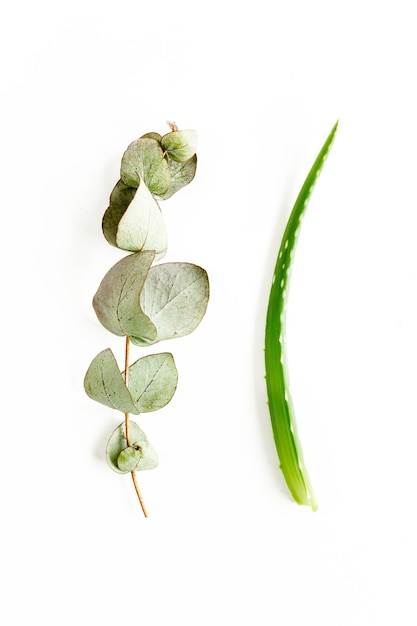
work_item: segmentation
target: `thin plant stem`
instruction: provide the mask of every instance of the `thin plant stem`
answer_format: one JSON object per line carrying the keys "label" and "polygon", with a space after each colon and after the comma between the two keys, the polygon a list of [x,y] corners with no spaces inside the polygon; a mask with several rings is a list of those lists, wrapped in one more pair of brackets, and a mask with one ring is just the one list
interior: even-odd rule
{"label": "thin plant stem", "polygon": [[[129,372],[129,365],[130,343],[130,337],[126,335],[125,350],[125,362],[124,381],[126,386],[128,386]],[[144,517],[148,517],[147,511],[140,492],[136,476],[135,469],[131,473],[134,486],[137,495],[144,515]],[[129,413],[125,413],[125,430],[126,440],[127,446],[130,446],[129,427]]]}
{"label": "thin plant stem", "polygon": [[[126,335],[125,352],[125,362],[124,381],[126,386],[128,386],[129,370],[129,364],[130,342],[130,337]],[[127,446],[130,446],[129,427],[129,413],[125,413],[125,430],[126,440]]]}
{"label": "thin plant stem", "polygon": [[133,470],[131,473],[134,486],[141,506],[144,515],[147,519],[148,516],[146,508],[141,495],[137,481],[136,474],[137,473]]}

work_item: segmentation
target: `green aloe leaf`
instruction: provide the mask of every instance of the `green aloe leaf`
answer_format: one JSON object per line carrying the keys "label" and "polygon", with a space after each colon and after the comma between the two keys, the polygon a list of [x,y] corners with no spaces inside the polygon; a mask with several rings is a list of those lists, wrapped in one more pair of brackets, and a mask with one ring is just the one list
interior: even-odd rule
{"label": "green aloe leaf", "polygon": [[115,335],[135,337],[137,340],[152,341],[156,339],[157,332],[155,326],[147,314],[143,312],[140,303],[140,294],[152,263],[155,255],[153,251],[142,251],[124,257],[109,270],[103,279],[93,299],[93,306],[99,320],[104,327]]}
{"label": "green aloe leaf", "polygon": [[114,356],[110,349],[105,349],[96,356],[91,363],[84,378],[84,387],[87,394],[90,398],[102,404],[125,413],[129,413],[138,414],[139,412],[125,383]]}
{"label": "green aloe leaf", "polygon": [[142,309],[156,327],[157,335],[153,340],[137,341],[132,336],[132,341],[138,345],[145,345],[163,340],[184,336],[192,332],[198,325],[204,316],[207,307],[209,296],[209,283],[206,271],[202,268],[196,265],[188,263],[164,263],[151,268],[141,294],[140,300]]}
{"label": "green aloe leaf", "polygon": [[276,263],[267,311],[265,338],[265,362],[267,395],[272,427],[281,469],[292,496],[298,504],[310,506],[313,510],[317,510],[317,503],[309,476],[304,463],[302,450],[298,435],[293,405],[289,390],[289,381],[285,348],[286,310],[287,296],[294,252],[300,229],[302,219],[315,183],[322,168],[335,136],[338,124],[336,123],[325,142],[304,182],[290,215],[282,240]]}
{"label": "green aloe leaf", "polygon": [[168,153],[169,157],[175,161],[184,162],[191,158],[197,152],[197,133],[193,130],[182,130],[184,131],[175,130],[164,135],[161,140],[161,147]]}
{"label": "green aloe leaf", "polygon": [[[154,469],[158,464],[158,457],[156,452],[149,443],[145,434],[135,422],[129,420],[129,439],[135,443],[130,445],[140,447],[140,457],[138,463],[134,469],[141,470]],[[121,470],[118,464],[119,455],[129,446],[126,439],[125,423],[123,421],[113,432],[107,444],[106,451],[106,456],[109,466],[116,472],[120,474],[128,473],[133,470]]]}
{"label": "green aloe leaf", "polygon": [[184,162],[179,162],[169,159],[169,165],[171,173],[171,179],[169,188],[165,194],[158,196],[161,200],[165,200],[169,198],[180,189],[190,183],[195,176],[197,164],[197,156],[195,153],[191,158]]}
{"label": "green aloe leaf", "polygon": [[159,195],[164,194],[168,189],[171,175],[168,163],[163,150],[159,141],[149,136],[135,140],[129,145],[122,158],[121,164],[120,177],[127,186],[136,187],[139,185],[141,179],[144,181],[151,193]]}
{"label": "green aloe leaf", "polygon": [[175,392],[178,380],[178,374],[172,354],[166,352],[145,356],[138,360],[129,367],[129,390],[137,408],[141,413],[154,411],[160,409],[169,403]]}

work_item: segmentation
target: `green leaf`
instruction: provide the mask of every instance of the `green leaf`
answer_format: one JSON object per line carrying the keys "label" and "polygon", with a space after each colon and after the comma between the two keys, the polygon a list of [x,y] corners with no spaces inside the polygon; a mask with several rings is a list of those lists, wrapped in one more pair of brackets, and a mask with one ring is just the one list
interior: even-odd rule
{"label": "green leaf", "polygon": [[285,351],[286,303],[293,258],[302,219],[315,183],[324,163],[334,139],[338,124],[336,123],[326,140],[303,184],[290,215],[282,240],[276,263],[267,311],[265,335],[265,376],[272,429],[281,468],[288,487],[294,499],[298,504],[310,506],[314,512],[317,508],[317,503],[307,470],[304,464],[302,449],[298,436],[294,410],[289,389],[287,363]]}
{"label": "green leaf", "polygon": [[158,204],[143,181],[142,180],[132,200],[123,215],[121,216],[117,225],[116,240],[116,246],[121,249],[135,252],[143,250],[155,250],[155,260],[159,260],[165,254],[167,247],[167,234],[164,220]]}
{"label": "green leaf", "polygon": [[126,185],[133,187],[137,187],[142,179],[152,193],[160,195],[165,193],[168,189],[170,181],[170,171],[168,163],[160,144],[156,139],[148,136],[135,140],[129,145],[122,158],[121,164],[120,177]]}
{"label": "green leaf", "polygon": [[163,407],[168,404],[175,392],[177,386],[178,374],[172,354],[166,352],[164,353],[148,355],[138,360],[129,367],[129,390],[137,408],[140,413],[154,411]]}
{"label": "green leaf", "polygon": [[87,394],[90,398],[104,405],[120,411],[124,413],[129,413],[138,414],[139,412],[125,383],[114,356],[110,349],[105,349],[96,356],[91,363],[84,378],[84,387]]}
{"label": "green leaf", "polygon": [[103,279],[93,299],[93,307],[99,320],[104,327],[115,335],[135,337],[137,340],[152,341],[156,338],[157,331],[152,321],[143,311],[140,304],[140,294],[154,258],[154,251],[142,251],[124,257],[109,270]]}
{"label": "green leaf", "polygon": [[121,451],[117,459],[117,465],[121,472],[125,473],[130,472],[135,470],[140,460],[140,447],[137,442],[132,445],[128,447]]}
{"label": "green leaf", "polygon": [[170,132],[164,135],[161,140],[161,147],[168,153],[169,157],[175,161],[183,162],[188,160],[196,153],[197,147],[197,133],[193,130],[185,130],[181,131],[175,130],[177,131]]}
{"label": "green leaf", "polygon": [[197,156],[196,154],[183,163],[174,161],[169,158],[169,165],[171,173],[171,181],[168,190],[165,194],[158,196],[161,200],[165,200],[169,198],[180,189],[190,183],[195,176],[197,164]]}
{"label": "green leaf", "polygon": [[136,189],[125,185],[122,180],[119,180],[110,194],[109,206],[106,211],[103,217],[102,226],[103,233],[107,241],[112,245],[118,247],[117,240],[118,225],[120,221],[134,197],[136,193]]}
{"label": "green leaf", "polygon": [[148,138],[154,139],[155,140],[160,144],[162,137],[159,133],[151,131],[151,132],[145,134],[141,136],[141,139]]}
{"label": "green leaf", "polygon": [[132,342],[138,345],[148,345],[159,341],[183,336],[192,332],[198,325],[204,316],[207,307],[209,295],[209,284],[206,271],[201,267],[188,263],[167,263],[154,266],[150,270],[140,297],[141,307],[145,314],[149,316],[157,330],[157,335],[153,340],[137,341],[132,337]]}
{"label": "green leaf", "polygon": [[[134,444],[140,448],[140,458],[135,470],[141,470],[154,469],[158,464],[158,458],[156,452],[149,443],[145,434],[135,422],[129,420],[129,438]],[[109,465],[116,473],[123,474],[132,470],[125,471],[120,469],[117,463],[121,452],[125,450],[128,446],[125,430],[125,424],[123,421],[113,432],[107,444],[106,451],[106,457]]]}

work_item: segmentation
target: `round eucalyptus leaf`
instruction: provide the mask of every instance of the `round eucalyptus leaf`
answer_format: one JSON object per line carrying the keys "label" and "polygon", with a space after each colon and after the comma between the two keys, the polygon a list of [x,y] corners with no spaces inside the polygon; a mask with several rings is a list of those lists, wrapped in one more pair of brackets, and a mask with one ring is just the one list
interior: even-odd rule
{"label": "round eucalyptus leaf", "polygon": [[195,153],[191,158],[184,162],[179,162],[169,159],[169,163],[171,174],[171,178],[170,185],[166,193],[157,197],[163,201],[169,198],[180,189],[190,183],[195,176],[197,164],[197,156]]}
{"label": "round eucalyptus leaf", "polygon": [[140,181],[139,187],[117,224],[116,239],[116,246],[124,250],[135,252],[143,250],[153,250],[155,253],[155,260],[159,260],[165,254],[167,247],[167,233],[165,223],[159,206],[152,194],[144,182]]}
{"label": "round eucalyptus leaf", "polygon": [[138,465],[136,466],[136,470],[139,471],[154,469],[158,464],[159,460],[156,451],[147,441],[134,444],[140,446],[140,459]]}
{"label": "round eucalyptus leaf", "polygon": [[145,341],[151,341],[156,338],[156,329],[152,321],[143,311],[140,305],[140,294],[147,275],[154,258],[154,251],[142,251],[127,256],[122,259],[111,268],[104,277],[93,299],[93,307],[99,320],[106,329],[119,336],[134,336]]}
{"label": "round eucalyptus leaf", "polygon": [[188,160],[196,153],[197,147],[197,133],[193,130],[184,130],[182,131],[176,130],[164,135],[161,140],[161,147],[168,153],[169,157],[175,161],[183,162]]}
{"label": "round eucalyptus leaf", "polygon": [[133,337],[132,341],[138,345],[149,345],[159,341],[183,336],[192,332],[198,325],[204,316],[207,307],[209,296],[209,283],[206,271],[201,267],[188,263],[167,263],[153,266],[150,270],[141,293],[140,300],[142,310],[148,315],[157,330],[156,339],[137,342]]}
{"label": "round eucalyptus leaf", "polygon": [[139,444],[135,444],[137,445],[129,446],[121,451],[117,459],[117,465],[120,471],[124,473],[130,472],[136,469],[140,459],[140,448]]}
{"label": "round eucalyptus leaf", "polygon": [[145,134],[141,136],[141,139],[148,138],[149,138],[153,139],[159,143],[161,142],[162,137],[159,133],[151,131],[151,132]]}
{"label": "round eucalyptus leaf", "polygon": [[149,136],[135,140],[129,145],[122,158],[121,164],[120,177],[126,185],[133,187],[137,187],[142,179],[153,194],[164,194],[168,189],[170,181],[170,169],[159,141]]}
{"label": "round eucalyptus leaf", "polygon": [[139,412],[125,383],[113,353],[109,348],[101,352],[94,358],[89,367],[85,376],[84,383],[84,387],[88,396],[94,400],[104,405],[118,410],[125,413],[129,413],[138,414]]}
{"label": "round eucalyptus leaf", "polygon": [[129,391],[136,407],[137,411],[141,413],[154,411],[160,409],[169,403],[175,392],[178,380],[178,374],[172,354],[165,352],[166,353],[153,354],[142,357],[129,366]]}
{"label": "round eucalyptus leaf", "polygon": [[[145,434],[135,422],[129,420],[129,438],[132,443],[130,447],[139,448],[140,457],[138,463],[134,469],[139,470],[154,469],[158,464],[158,458],[156,452],[149,443]],[[118,460],[122,451],[129,447],[127,443],[125,429],[125,424],[123,421],[113,432],[107,444],[106,451],[106,456],[108,464],[116,473],[123,474],[133,470],[122,471],[118,465]]]}
{"label": "round eucalyptus leaf", "polygon": [[115,247],[119,247],[116,240],[119,223],[133,199],[136,193],[136,188],[129,187],[119,180],[110,194],[109,205],[103,216],[102,225],[103,234],[108,242]]}

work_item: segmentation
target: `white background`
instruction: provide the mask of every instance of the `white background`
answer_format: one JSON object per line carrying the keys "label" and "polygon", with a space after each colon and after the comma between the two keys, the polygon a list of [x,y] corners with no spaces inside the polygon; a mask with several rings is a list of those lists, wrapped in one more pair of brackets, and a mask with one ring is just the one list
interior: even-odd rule
{"label": "white background", "polygon": [[[50,2],[25,0],[3,6],[1,18],[1,164],[2,379],[1,568],[4,572],[0,616],[6,625],[134,624],[199,626],[249,623],[267,626],[370,626],[378,623],[416,625],[416,363],[416,221],[417,121],[415,9],[413,1],[280,1],[143,2],[139,0]],[[104,459],[105,441],[122,416],[90,400],[83,391],[83,376],[93,356],[108,346],[123,360],[123,341],[101,328],[90,302],[105,272],[123,255],[104,240],[100,224],[124,149],[145,131],[167,132],[166,119],[199,132],[199,165],[195,181],[162,206],[169,232],[168,260],[196,262],[210,273],[211,297],[207,315],[194,334],[158,347],[173,351],[180,377],[177,393],[166,408],[139,421],[161,458],[158,469],[138,475],[149,518],[143,519],[129,478],[111,473]],[[288,348],[292,390],[305,458],[320,506],[316,513],[291,501],[278,466],[266,402],[263,355],[265,313],[275,260],[285,223],[301,184],[335,120],[341,120],[335,143],[311,200],[297,248],[288,309]]]}

